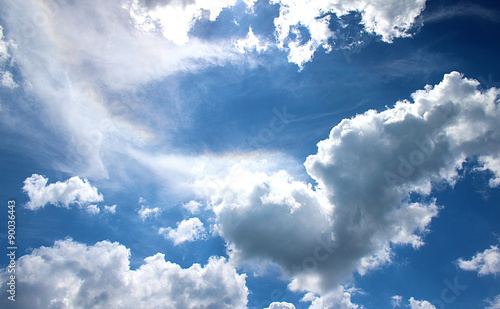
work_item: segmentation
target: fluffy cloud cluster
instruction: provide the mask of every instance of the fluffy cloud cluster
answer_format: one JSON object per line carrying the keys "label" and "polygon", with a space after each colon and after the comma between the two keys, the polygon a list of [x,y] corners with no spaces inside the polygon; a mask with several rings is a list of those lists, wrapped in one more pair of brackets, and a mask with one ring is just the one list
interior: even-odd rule
{"label": "fluffy cloud cluster", "polygon": [[161,209],[158,207],[150,208],[144,205],[141,205],[141,207],[138,211],[138,213],[140,217],[143,221],[151,217],[156,217],[160,215],[161,213]]}
{"label": "fluffy cloud cluster", "polygon": [[312,301],[311,305],[308,309],[352,309],[365,308],[362,306],[360,306],[351,302],[351,296],[355,293],[344,289],[341,285],[335,289],[323,295],[319,296],[315,296],[311,293],[307,293],[301,301]]}
{"label": "fluffy cloud cluster", "polygon": [[264,309],[296,309],[294,305],[290,303],[284,302],[272,302],[269,307]]}
{"label": "fluffy cloud cluster", "polygon": [[252,28],[249,28],[248,34],[245,38],[237,40],[234,44],[235,49],[240,53],[244,53],[248,52],[255,51],[259,53],[263,52],[267,50],[268,46],[266,43],[262,44],[260,40],[253,32]]}
{"label": "fluffy cloud cluster", "polygon": [[[407,33],[412,27],[416,19],[425,7],[425,0],[401,1],[396,0],[384,1],[378,1],[322,0],[311,0],[307,1],[295,0],[272,0],[271,3],[280,4],[280,14],[274,21],[276,28],[276,36],[279,46],[289,50],[289,61],[301,66],[312,58],[315,51],[321,46],[328,51],[332,49],[331,40],[335,43],[336,34],[330,27],[331,14],[341,17],[356,12],[361,13],[361,22],[366,32],[381,36],[382,40],[390,43],[394,38],[411,36]],[[309,37],[304,43],[305,36],[301,27],[306,27]]]}
{"label": "fluffy cloud cluster", "polygon": [[[92,186],[87,179],[82,179],[77,176],[75,176],[63,182],[58,182],[47,185],[48,180],[49,179],[37,174],[33,174],[24,181],[23,191],[26,192],[30,199],[26,204],[26,208],[33,210],[44,207],[47,204],[68,207],[72,204],[77,204],[81,206],[85,206],[90,213],[99,213],[99,208],[95,205],[87,205],[91,203],[99,202],[103,201],[103,195],[99,193],[97,188]],[[106,208],[106,210],[114,211],[113,206]]]}
{"label": "fluffy cloud cluster", "polygon": [[414,297],[411,297],[409,301],[409,307],[412,309],[436,309],[436,307],[429,302],[425,300],[415,300]]}
{"label": "fluffy cloud cluster", "polygon": [[497,246],[493,246],[489,249],[487,249],[483,252],[478,253],[470,260],[459,259],[457,262],[458,265],[461,269],[469,271],[477,271],[479,276],[492,274],[495,275],[500,273],[500,251],[497,244]]}
{"label": "fluffy cloud cluster", "polygon": [[198,213],[200,211],[201,203],[200,203],[196,201],[192,200],[187,203],[183,204],[183,208],[184,208],[190,212],[192,214]]}
{"label": "fluffy cloud cluster", "polygon": [[[458,176],[457,170],[468,157],[478,157],[479,165],[486,158],[498,159],[500,151],[500,109],[498,105],[499,89],[479,90],[479,82],[465,78],[455,71],[444,76],[443,81],[436,86],[429,86],[412,94],[413,101],[400,101],[393,107],[380,112],[372,110],[349,119],[345,119],[331,130],[329,138],[318,143],[318,154],[309,156],[304,164],[308,173],[316,182],[316,186],[295,180],[286,172],[265,173],[243,163],[235,164],[227,174],[216,179],[212,176],[197,180],[198,194],[206,197],[216,217],[216,229],[228,244],[230,258],[237,263],[264,261],[279,265],[291,280],[289,287],[293,290],[305,290],[324,295],[349,278],[353,270],[363,273],[391,261],[392,246],[408,244],[417,247],[423,244],[422,236],[439,210],[435,200],[428,198],[434,181],[454,185]],[[417,200],[410,200],[410,193],[417,193],[422,197]]]}
{"label": "fluffy cloud cluster", "polygon": [[206,235],[206,232],[202,222],[196,217],[185,220],[178,223],[176,228],[160,228],[158,232],[159,234],[164,236],[165,238],[173,240],[175,246],[184,242],[189,242],[201,239]]}
{"label": "fluffy cloud cluster", "polygon": [[[17,308],[170,308],[246,308],[248,291],[245,285],[245,275],[239,275],[234,268],[223,258],[210,258],[205,266],[195,264],[186,270],[176,264],[166,261],[161,253],[146,258],[138,269],[131,270],[129,265],[130,251],[121,244],[104,241],[89,246],[68,239],[54,243],[54,247],[43,247],[34,250],[31,254],[23,256],[18,260],[16,272],[17,286],[18,291],[29,291],[29,297],[21,297],[16,300]],[[5,309],[10,306],[3,290],[0,302]],[[9,274],[3,270],[0,275],[3,287]]]}

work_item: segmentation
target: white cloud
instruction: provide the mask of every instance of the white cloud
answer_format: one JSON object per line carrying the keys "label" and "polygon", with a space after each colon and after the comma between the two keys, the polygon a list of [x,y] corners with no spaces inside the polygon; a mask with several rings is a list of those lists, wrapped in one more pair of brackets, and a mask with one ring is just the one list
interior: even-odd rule
{"label": "white cloud", "polygon": [[195,214],[199,212],[202,205],[202,204],[196,201],[192,200],[185,204],[183,204],[183,206],[184,208],[191,212],[191,214]]}
{"label": "white cloud", "polygon": [[[317,183],[316,187],[296,180],[285,171],[272,172],[252,167],[249,162],[234,163],[224,176],[207,174],[195,183],[200,197],[206,197],[216,217],[216,229],[228,244],[228,255],[237,264],[266,261],[280,266],[291,281],[289,289],[310,291],[324,295],[352,276],[352,270],[361,274],[390,262],[392,246],[408,244],[419,248],[423,243],[422,235],[428,232],[428,226],[439,210],[435,200],[429,198],[433,182],[453,184],[457,181],[457,172],[466,158],[478,155],[497,157],[500,152],[500,136],[493,134],[499,129],[500,111],[497,102],[500,91],[496,89],[478,90],[479,82],[462,77],[458,72],[444,75],[443,81],[436,86],[429,86],[412,94],[413,101],[400,101],[392,108],[379,112],[373,110],[342,121],[331,130],[329,138],[318,143],[318,154],[309,156],[304,164],[308,173]],[[409,202],[410,193],[420,194],[423,198],[420,202]]]}
{"label": "white cloud", "polygon": [[115,214],[116,212],[116,206],[118,205],[114,205],[110,206],[106,205],[104,207],[104,211],[108,213]]}
{"label": "white cloud", "polygon": [[296,308],[293,304],[285,302],[272,302],[269,307],[265,308],[266,309],[296,309]]}
{"label": "white cloud", "polygon": [[12,89],[18,87],[17,83],[13,79],[13,75],[10,71],[6,71],[4,67],[10,67],[12,64],[11,56],[9,52],[10,49],[16,46],[10,41],[8,42],[4,40],[5,38],[3,32],[3,28],[0,24],[0,73],[1,77],[0,80],[0,84],[5,87]]}
{"label": "white cloud", "polygon": [[497,244],[497,246],[493,246],[489,249],[487,249],[483,252],[478,253],[470,260],[465,260],[461,258],[457,260],[458,265],[461,269],[469,271],[477,271],[479,276],[492,274],[495,275],[500,273],[500,251]]}
{"label": "white cloud", "polygon": [[429,302],[424,300],[415,300],[414,297],[411,297],[409,301],[409,305],[411,309],[436,309],[436,307]]}
{"label": "white cloud", "polygon": [[259,53],[266,51],[269,45],[265,43],[262,45],[259,39],[253,32],[252,28],[250,27],[247,35],[244,39],[240,39],[236,41],[235,40],[234,46],[236,50],[240,53],[243,53],[255,51]]}
{"label": "white cloud", "polygon": [[394,307],[392,308],[400,307],[402,302],[403,297],[399,295],[395,295],[391,297],[391,305]]}
{"label": "white cloud", "polygon": [[479,170],[489,170],[493,172],[495,176],[490,179],[488,184],[492,187],[496,187],[500,185],[500,157],[490,156],[482,156],[478,159],[483,165],[483,167],[478,169]]}
{"label": "white cloud", "polygon": [[33,210],[43,207],[47,204],[50,204],[58,206],[63,206],[68,208],[71,204],[75,203],[81,206],[91,203],[103,201],[103,195],[99,193],[97,188],[93,187],[87,179],[82,179],[77,176],[75,176],[63,182],[58,182],[47,185],[48,180],[49,179],[37,174],[33,174],[24,181],[23,191],[28,195],[30,199],[26,204],[26,208]]}
{"label": "white cloud", "polygon": [[[185,123],[189,117],[188,108],[182,104],[184,98],[171,97],[161,104],[169,104],[176,113],[159,116],[151,101],[143,100],[140,95],[148,96],[146,85],[181,72],[195,72],[204,68],[231,63],[239,63],[245,57],[234,50],[231,39],[213,41],[193,38],[181,47],[167,40],[159,34],[146,34],[134,28],[129,11],[122,8],[119,1],[89,1],[70,3],[65,2],[28,0],[7,2],[2,7],[2,19],[8,32],[8,42],[15,41],[18,47],[11,50],[25,87],[36,97],[39,104],[36,115],[24,110],[18,112],[15,105],[5,118],[24,116],[41,117],[46,125],[43,131],[26,121],[26,128],[22,133],[31,138],[30,129],[38,134],[50,134],[50,138],[43,136],[49,147],[62,151],[51,157],[53,165],[60,171],[93,179],[109,177],[109,168],[115,173],[124,173],[123,158],[129,156],[129,150],[141,149],[159,140],[165,141],[177,128],[177,123]],[[217,16],[218,8],[226,7],[224,3],[210,1],[199,5]],[[137,119],[138,108],[143,115]],[[173,27],[171,31],[180,31],[179,27]],[[173,5],[180,1],[169,1]],[[161,116],[161,122],[154,121]],[[10,75],[5,75],[6,83]]]}
{"label": "white cloud", "polygon": [[500,309],[500,295],[498,295],[492,300],[486,300],[486,303],[489,305],[484,308],[485,309]]}
{"label": "white cloud", "polygon": [[[425,6],[425,0],[407,1],[403,2],[398,0],[382,1],[355,1],[343,0],[339,1],[323,0],[312,0],[308,1],[294,0],[272,0],[271,3],[280,5],[280,14],[274,21],[276,28],[276,37],[279,47],[289,50],[289,61],[297,64],[301,67],[305,63],[310,61],[315,51],[321,46],[328,51],[332,49],[331,39],[335,46],[336,34],[329,27],[331,16],[327,13],[332,13],[339,17],[356,12],[361,13],[361,23],[367,32],[380,36],[384,42],[391,43],[394,38],[410,36],[409,31]],[[299,27],[305,27],[310,37],[306,43],[302,42],[304,36]]]}
{"label": "white cloud", "polygon": [[[196,21],[205,18],[211,21],[215,21],[224,8],[232,7],[236,2],[236,0],[218,0],[214,1],[204,0],[197,0],[187,1],[183,0],[167,1],[145,1],[135,0],[129,2],[128,8],[137,28],[146,32],[151,32],[160,31],[164,37],[178,45],[186,44],[189,40],[189,32]],[[204,16],[204,12],[209,13]],[[251,6],[248,1],[247,5]]]}
{"label": "white cloud", "polygon": [[161,213],[161,209],[158,207],[150,208],[144,205],[141,205],[141,209],[138,210],[138,213],[140,217],[143,221],[151,217],[158,217]]}
{"label": "white cloud", "polygon": [[12,89],[13,89],[19,86],[18,85],[13,79],[13,74],[9,71],[4,71],[6,72],[2,72],[1,81],[2,86]]}
{"label": "white cloud", "polygon": [[93,204],[86,206],[86,211],[91,214],[98,214],[100,213],[100,209],[97,205]]}
{"label": "white cloud", "polygon": [[[16,288],[20,291],[30,291],[29,297],[17,297],[16,302],[19,308],[164,308],[170,309],[181,308],[246,308],[248,291],[245,285],[245,274],[239,275],[234,267],[223,258],[211,257],[205,266],[195,264],[186,269],[165,260],[163,254],[159,253],[144,259],[144,263],[134,270],[130,269],[130,251],[121,244],[104,241],[89,246],[68,239],[56,242],[53,247],[42,247],[34,250],[31,254],[20,257],[17,263],[16,276],[17,284]],[[4,286],[9,274],[4,270],[0,274],[2,286]],[[9,307],[7,297],[1,297],[0,306]],[[2,296],[7,292],[3,291]]]}
{"label": "white cloud", "polygon": [[4,39],[5,39],[3,32],[3,28],[0,24],[0,63],[2,64],[11,58],[9,51],[10,43],[5,41]]}
{"label": "white cloud", "polygon": [[352,294],[348,291],[344,290],[343,286],[339,286],[335,289],[319,297],[315,296],[311,293],[306,294],[302,300],[303,301],[312,301],[311,305],[308,309],[350,309],[365,308],[362,306],[360,306],[351,302],[351,298]]}
{"label": "white cloud", "polygon": [[178,223],[175,229],[169,227],[167,228],[160,228],[158,232],[159,234],[164,236],[167,239],[173,240],[174,244],[177,245],[186,242],[190,242],[198,240],[206,236],[206,232],[202,222],[198,218],[194,217],[187,220],[184,220]]}

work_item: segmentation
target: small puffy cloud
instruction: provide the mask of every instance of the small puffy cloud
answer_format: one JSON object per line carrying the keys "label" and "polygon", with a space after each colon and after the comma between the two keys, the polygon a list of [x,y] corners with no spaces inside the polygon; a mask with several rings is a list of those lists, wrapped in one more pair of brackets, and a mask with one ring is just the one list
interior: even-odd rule
{"label": "small puffy cloud", "polygon": [[394,307],[392,308],[400,307],[402,302],[403,297],[399,295],[395,295],[391,297],[391,305]]}
{"label": "small puffy cloud", "polygon": [[169,227],[167,228],[160,228],[158,232],[159,234],[164,236],[167,239],[173,240],[174,244],[177,245],[186,242],[190,242],[198,240],[203,238],[206,234],[206,232],[202,222],[196,217],[185,220],[178,223],[175,229]]}
{"label": "small puffy cloud", "polygon": [[265,308],[266,309],[296,309],[296,308],[293,304],[285,302],[272,302],[269,307]]}
{"label": "small puffy cloud", "polygon": [[150,208],[144,205],[141,205],[141,209],[138,210],[138,213],[140,217],[143,221],[151,217],[158,217],[161,213],[161,209],[158,207]]}
{"label": "small puffy cloud", "polygon": [[30,200],[26,203],[25,207],[31,210],[33,210],[44,207],[46,204],[50,204],[58,206],[69,207],[69,205],[74,203],[82,206],[97,202],[103,201],[103,195],[99,193],[97,188],[93,187],[87,179],[82,179],[77,176],[75,176],[63,182],[58,182],[47,185],[48,179],[43,176],[37,174],[33,174],[24,181],[23,191],[29,196]]}
{"label": "small puffy cloud", "polygon": [[244,39],[240,39],[235,42],[234,45],[235,49],[240,53],[244,53],[248,52],[255,51],[259,53],[266,51],[268,47],[267,44],[262,45],[259,39],[253,32],[252,28],[250,27],[247,35]]}
{"label": "small puffy cloud", "polygon": [[478,253],[470,260],[465,260],[461,258],[457,260],[457,264],[462,270],[473,271],[477,271],[480,276],[492,274],[495,275],[500,273],[500,251],[497,244],[497,246],[493,246],[489,249],[487,249],[483,252]]}
{"label": "small puffy cloud", "polygon": [[200,206],[201,208],[202,204],[196,201],[192,200],[185,204],[183,204],[183,207],[189,211],[193,214],[198,213],[200,210]]}
{"label": "small puffy cloud", "polygon": [[110,213],[111,214],[115,214],[116,212],[116,206],[118,205],[114,205],[110,206],[106,205],[104,207],[104,212]]}
{"label": "small puffy cloud", "polygon": [[[318,143],[318,152],[308,157],[304,164],[310,177],[316,181],[316,186],[297,180],[286,171],[264,171],[245,161],[236,163],[224,174],[202,176],[195,184],[199,196],[207,199],[208,207],[215,213],[215,229],[228,243],[228,255],[236,264],[266,261],[281,267],[285,276],[290,279],[289,289],[310,291],[323,296],[335,289],[355,271],[362,275],[391,261],[392,247],[399,245],[410,245],[416,248],[424,244],[423,238],[433,218],[438,215],[439,207],[436,200],[429,198],[433,182],[453,185],[458,179],[458,170],[467,158],[486,156],[499,159],[500,147],[500,136],[494,133],[500,129],[500,108],[497,103],[500,91],[494,88],[481,90],[477,81],[465,78],[456,71],[446,75],[438,85],[428,86],[412,94],[413,103],[407,100],[398,102],[393,107],[379,112],[372,110],[342,121],[332,129],[328,138]],[[411,194],[418,194],[423,198],[416,202],[411,202]]]}
{"label": "small puffy cloud", "polygon": [[[366,32],[380,36],[384,42],[391,43],[394,38],[411,36],[408,32],[413,26],[416,19],[425,7],[425,0],[407,1],[392,0],[388,1],[355,1],[343,0],[339,1],[321,0],[308,1],[294,0],[272,0],[271,4],[278,4],[280,8],[279,16],[274,21],[276,29],[276,37],[279,47],[289,50],[289,61],[301,66],[310,60],[317,49],[321,47],[328,51],[332,49],[331,41],[335,42],[337,35],[330,28],[331,14],[341,17],[356,12],[361,15],[361,24]],[[304,43],[304,34],[300,27],[307,28],[309,39]]]}
{"label": "small puffy cloud", "polygon": [[429,302],[425,300],[415,300],[414,297],[411,297],[409,301],[409,305],[410,309],[436,309],[436,307]]}
{"label": "small puffy cloud", "polygon": [[[53,247],[41,247],[22,257],[17,261],[16,278],[18,291],[30,291],[29,297],[20,297],[15,300],[19,308],[164,308],[168,309],[183,308],[193,309],[198,308],[246,308],[248,291],[245,282],[246,275],[237,273],[236,269],[223,258],[211,257],[205,266],[195,264],[185,270],[176,264],[165,260],[163,254],[159,253],[144,259],[144,263],[134,270],[130,270],[130,250],[121,244],[104,241],[89,246],[67,239],[63,241],[56,241]],[[0,307],[7,308],[11,306],[5,292],[2,288],[0,303]],[[9,273],[3,269],[0,273],[0,283],[4,286],[8,280]]]}
{"label": "small puffy cloud", "polygon": [[363,307],[351,302],[352,293],[346,290],[342,286],[338,286],[337,288],[321,296],[316,296],[312,293],[308,293],[303,297],[302,301],[312,301],[311,305],[308,309],[358,309],[358,308],[362,309]]}
{"label": "small puffy cloud", "polygon": [[488,305],[483,309],[500,309],[500,295],[497,295],[493,300],[488,299],[485,301]]}
{"label": "small puffy cloud", "polygon": [[100,213],[100,209],[97,205],[93,204],[86,206],[86,211],[91,214],[98,214]]}

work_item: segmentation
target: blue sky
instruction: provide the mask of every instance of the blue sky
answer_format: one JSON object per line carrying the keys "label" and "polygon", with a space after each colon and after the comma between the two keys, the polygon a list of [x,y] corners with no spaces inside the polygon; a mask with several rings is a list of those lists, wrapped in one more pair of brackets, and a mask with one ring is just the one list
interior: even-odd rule
{"label": "blue sky", "polygon": [[2,1],[0,13],[0,182],[3,207],[0,245],[7,251],[8,200],[16,200],[16,302],[8,300],[9,256],[0,254],[1,305],[6,308],[412,308],[499,308],[500,238],[500,120],[499,5],[493,1],[395,1],[201,0],[45,1]]}

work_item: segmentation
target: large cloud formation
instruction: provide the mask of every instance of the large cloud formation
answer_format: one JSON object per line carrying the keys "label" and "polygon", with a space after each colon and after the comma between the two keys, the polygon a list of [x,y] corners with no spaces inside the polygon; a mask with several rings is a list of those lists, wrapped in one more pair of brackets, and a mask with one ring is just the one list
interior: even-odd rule
{"label": "large cloud formation", "polygon": [[[18,294],[27,293],[23,296],[16,299],[17,308],[182,308],[246,308],[248,291],[245,285],[245,275],[239,275],[234,268],[223,258],[212,257],[204,267],[197,264],[185,269],[174,263],[166,261],[161,253],[146,258],[138,269],[131,270],[129,265],[130,251],[121,244],[104,241],[89,246],[68,239],[54,243],[54,247],[42,247],[20,258],[17,263],[16,273]],[[4,294],[0,301],[4,308],[10,307],[11,303]],[[8,273],[4,271],[0,274],[2,285],[8,281]]]}
{"label": "large cloud formation", "polygon": [[[429,223],[438,213],[439,207],[430,195],[434,181],[454,185],[459,176],[457,170],[467,158],[478,158],[478,163],[498,161],[500,150],[500,109],[498,105],[499,89],[480,90],[479,82],[465,78],[456,71],[444,76],[443,81],[436,86],[429,86],[412,94],[413,103],[406,100],[397,102],[394,107],[379,112],[372,110],[343,121],[332,129],[328,138],[318,143],[318,153],[308,157],[304,164],[308,173],[316,182],[316,186],[295,180],[285,170],[269,174],[256,170],[247,164],[235,164],[228,174],[215,179],[213,175],[197,181],[199,196],[205,196],[216,217],[216,229],[228,244],[230,258],[237,263],[262,261],[278,264],[292,281],[289,286],[293,290],[304,290],[322,294],[327,293],[349,278],[353,270],[361,274],[390,261],[392,246],[408,244],[417,247],[423,244],[422,235],[427,231]],[[488,168],[498,177],[500,171],[493,165],[484,164],[483,168]],[[410,198],[410,193],[416,193],[420,198]]]}

